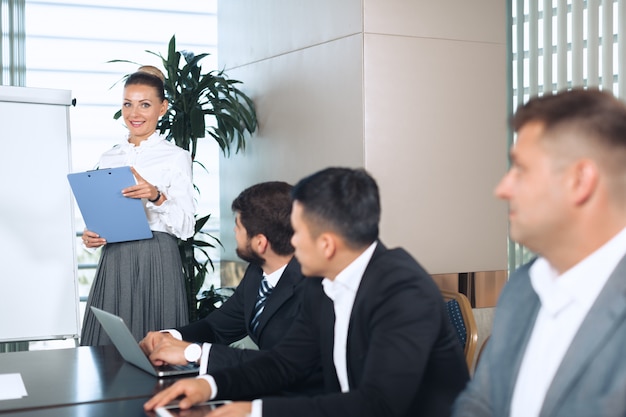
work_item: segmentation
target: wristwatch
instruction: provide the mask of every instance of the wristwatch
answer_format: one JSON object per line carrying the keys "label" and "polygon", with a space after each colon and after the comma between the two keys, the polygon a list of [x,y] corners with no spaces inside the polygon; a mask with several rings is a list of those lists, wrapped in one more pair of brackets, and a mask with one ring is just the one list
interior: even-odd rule
{"label": "wristwatch", "polygon": [[158,201],[161,197],[161,192],[156,186],[155,188],[157,191],[157,196],[153,199],[148,199],[149,202],[154,203],[158,202]]}
{"label": "wristwatch", "polygon": [[187,346],[184,351],[184,356],[187,361],[197,363],[201,357],[202,353],[202,349],[200,345],[195,343]]}

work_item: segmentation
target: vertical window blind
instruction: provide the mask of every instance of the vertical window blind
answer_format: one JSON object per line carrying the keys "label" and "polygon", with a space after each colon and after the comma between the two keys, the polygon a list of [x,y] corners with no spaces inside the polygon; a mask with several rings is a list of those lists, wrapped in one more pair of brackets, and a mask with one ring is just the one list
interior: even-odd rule
{"label": "vertical window blind", "polygon": [[25,68],[24,45],[25,40],[24,13],[25,4],[24,0],[0,0],[0,85],[19,86],[23,86],[25,82]]}
{"label": "vertical window blind", "polygon": [[[597,87],[611,92],[626,101],[626,78],[620,76],[626,69],[626,18],[626,0],[510,0],[508,7],[511,22],[509,36],[510,64],[509,68],[510,94],[509,108],[513,113],[518,104],[525,103],[530,97],[576,87]],[[511,241],[509,247],[509,269],[512,270],[534,257],[527,249]],[[515,139],[511,132],[509,139],[511,145]]]}

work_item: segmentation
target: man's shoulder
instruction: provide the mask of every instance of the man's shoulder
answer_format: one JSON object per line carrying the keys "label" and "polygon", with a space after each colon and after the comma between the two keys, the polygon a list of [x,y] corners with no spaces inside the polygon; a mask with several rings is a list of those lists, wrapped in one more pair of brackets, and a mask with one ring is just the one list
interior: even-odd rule
{"label": "man's shoulder", "polygon": [[305,277],[302,275],[301,266],[295,256],[289,261],[281,277],[281,281],[286,278],[296,283],[303,281]]}
{"label": "man's shoulder", "polygon": [[255,264],[251,263],[249,263],[245,270],[243,279],[249,276],[258,276],[263,274],[263,271],[261,267]]}
{"label": "man's shoulder", "polygon": [[255,264],[249,263],[245,270],[244,274],[238,286],[238,287],[245,287],[249,282],[258,287],[259,283],[263,276],[263,271],[261,267]]}
{"label": "man's shoulder", "polygon": [[391,270],[404,270],[419,275],[423,275],[430,276],[427,272],[412,255],[402,248],[398,248],[388,249],[381,244],[379,244],[370,261],[368,268],[387,272]]}
{"label": "man's shoulder", "polygon": [[423,298],[426,295],[438,298],[441,297],[438,288],[426,270],[405,250],[401,248],[388,249],[379,244],[370,261],[361,280],[360,291],[365,294],[372,291],[387,298],[398,291],[416,291],[420,293]]}

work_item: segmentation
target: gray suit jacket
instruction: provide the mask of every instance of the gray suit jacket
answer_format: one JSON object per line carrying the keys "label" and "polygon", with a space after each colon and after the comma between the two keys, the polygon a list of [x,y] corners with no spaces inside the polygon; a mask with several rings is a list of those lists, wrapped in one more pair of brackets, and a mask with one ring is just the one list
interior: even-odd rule
{"label": "gray suit jacket", "polygon": [[[563,360],[546,395],[539,417],[555,417],[626,416],[626,257],[624,257],[613,272],[582,324]],[[530,283],[529,269],[532,262],[522,267],[511,276],[498,302],[492,335],[481,357],[474,378],[456,401],[453,416],[505,417],[510,415],[510,406],[514,388],[521,362],[540,307],[540,302]]]}

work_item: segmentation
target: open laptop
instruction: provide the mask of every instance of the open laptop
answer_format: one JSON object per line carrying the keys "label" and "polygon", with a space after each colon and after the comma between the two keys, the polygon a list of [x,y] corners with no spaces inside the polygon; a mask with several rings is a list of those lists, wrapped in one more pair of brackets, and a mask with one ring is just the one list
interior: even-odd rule
{"label": "open laptop", "polygon": [[194,364],[188,365],[172,365],[156,366],[151,363],[139,346],[137,342],[124,322],[122,318],[92,306],[90,308],[106,332],[120,354],[124,360],[148,373],[158,377],[163,377],[198,374],[199,370],[199,366]]}

